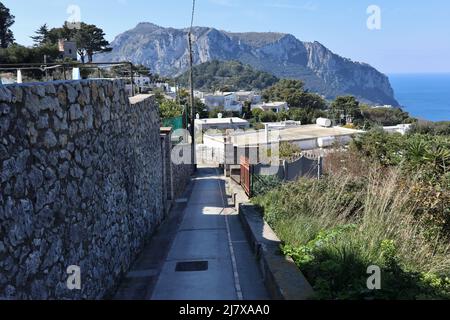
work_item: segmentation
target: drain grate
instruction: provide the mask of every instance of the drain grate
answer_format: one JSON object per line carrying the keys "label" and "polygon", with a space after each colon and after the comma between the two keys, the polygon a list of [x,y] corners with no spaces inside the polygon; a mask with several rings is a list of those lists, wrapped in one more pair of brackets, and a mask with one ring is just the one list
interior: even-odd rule
{"label": "drain grate", "polygon": [[193,261],[189,262],[183,262],[177,263],[175,272],[192,272],[207,271],[209,267],[209,265],[208,261]]}

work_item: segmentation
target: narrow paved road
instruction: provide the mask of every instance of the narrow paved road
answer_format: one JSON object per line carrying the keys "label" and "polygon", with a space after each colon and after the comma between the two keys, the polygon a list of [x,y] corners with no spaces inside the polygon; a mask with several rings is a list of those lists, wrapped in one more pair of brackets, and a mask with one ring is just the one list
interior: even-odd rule
{"label": "narrow paved road", "polygon": [[269,298],[263,283],[262,277],[255,258],[247,241],[238,216],[234,208],[228,206],[225,191],[225,181],[216,168],[199,168],[197,176],[194,180],[194,186],[186,207],[183,220],[176,234],[175,239],[165,261],[156,283],[151,299],[158,300],[260,300]]}

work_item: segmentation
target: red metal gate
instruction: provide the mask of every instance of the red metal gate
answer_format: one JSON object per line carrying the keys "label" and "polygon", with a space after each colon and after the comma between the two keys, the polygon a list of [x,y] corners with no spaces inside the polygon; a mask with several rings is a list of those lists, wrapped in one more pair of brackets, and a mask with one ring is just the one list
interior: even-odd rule
{"label": "red metal gate", "polygon": [[249,159],[246,157],[242,156],[240,160],[241,173],[240,177],[241,183],[242,188],[243,188],[247,195],[247,196],[251,197],[251,186],[252,178],[251,165]]}

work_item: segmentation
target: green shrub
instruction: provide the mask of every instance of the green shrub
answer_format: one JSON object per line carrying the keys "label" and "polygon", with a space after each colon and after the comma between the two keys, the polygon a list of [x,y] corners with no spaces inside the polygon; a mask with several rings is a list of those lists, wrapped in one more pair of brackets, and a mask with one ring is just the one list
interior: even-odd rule
{"label": "green shrub", "polygon": [[403,136],[399,134],[389,134],[380,129],[375,129],[359,136],[352,142],[351,149],[357,152],[371,160],[386,166],[396,166],[401,165],[410,172],[425,171],[430,174],[430,179],[448,173],[450,166],[450,137],[446,136],[438,136],[414,134],[414,135]]}
{"label": "green shrub", "polygon": [[162,119],[173,118],[180,116],[183,114],[183,108],[178,104],[174,101],[173,101],[165,99],[160,103],[160,116]]}
{"label": "green shrub", "polygon": [[412,135],[417,134],[442,135],[446,135],[449,136],[450,134],[450,121],[437,122],[419,121],[417,123],[413,124],[413,125],[409,133]]}
{"label": "green shrub", "polygon": [[263,195],[277,187],[282,184],[282,182],[277,176],[269,175],[253,175],[252,193],[254,196],[258,196]]}
{"label": "green shrub", "polygon": [[[283,252],[292,257],[314,287],[317,299],[421,299],[450,298],[450,288],[448,278],[450,271],[450,253],[448,242],[437,238],[430,238],[427,234],[427,226],[423,225],[416,217],[417,204],[410,183],[403,181],[403,176],[399,170],[390,170],[382,177],[373,172],[369,172],[366,178],[355,182],[353,178],[343,174],[327,175],[322,181],[301,179],[296,182],[280,186],[262,196],[255,198],[254,203],[260,206],[264,213],[266,219],[283,241]],[[378,291],[367,290],[366,282],[368,277],[367,268],[372,265],[378,265],[382,271],[382,289]]]}
{"label": "green shrub", "polygon": [[302,152],[301,148],[296,145],[293,144],[288,142],[281,142],[279,146],[279,155],[280,159],[289,160],[297,159],[297,158],[301,157],[301,152]]}

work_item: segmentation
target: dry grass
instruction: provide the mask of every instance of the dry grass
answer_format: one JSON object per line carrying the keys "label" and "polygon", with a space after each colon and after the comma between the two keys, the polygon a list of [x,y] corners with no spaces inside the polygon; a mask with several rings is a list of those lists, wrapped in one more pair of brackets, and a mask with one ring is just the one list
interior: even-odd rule
{"label": "dry grass", "polygon": [[[322,232],[346,225],[354,225],[355,227],[322,248],[323,252],[333,252],[339,255],[354,257],[351,263],[344,259],[332,262],[347,270],[363,270],[354,267],[357,260],[359,266],[382,265],[386,262],[382,246],[382,242],[389,241],[395,245],[395,261],[406,274],[432,274],[450,276],[450,246],[448,242],[437,239],[431,239],[427,233],[427,227],[417,220],[415,213],[418,202],[408,182],[412,178],[405,178],[398,169],[385,170],[381,175],[379,170],[366,168],[364,177],[361,173],[364,167],[355,164],[362,161],[356,161],[351,170],[330,174],[321,181],[311,181],[303,180],[283,186],[254,201],[264,208],[266,218],[286,244],[292,247],[306,246]],[[354,277],[364,277],[364,274],[355,274]],[[355,176],[362,182],[355,183]],[[343,160],[337,157],[337,162]],[[320,277],[314,274],[313,278]],[[345,160],[350,161],[351,156]]]}

